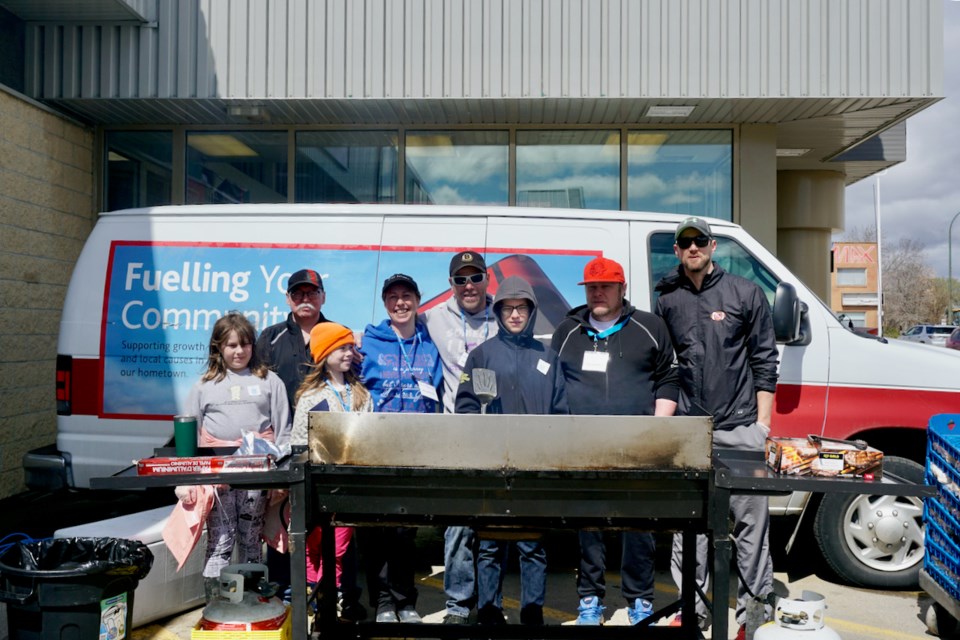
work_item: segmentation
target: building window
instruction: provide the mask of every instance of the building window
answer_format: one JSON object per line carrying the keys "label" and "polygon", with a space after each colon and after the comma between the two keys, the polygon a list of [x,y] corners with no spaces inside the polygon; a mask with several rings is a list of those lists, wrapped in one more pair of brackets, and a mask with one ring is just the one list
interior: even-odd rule
{"label": "building window", "polygon": [[863,287],[867,285],[867,273],[865,268],[837,268],[837,285],[841,287]]}
{"label": "building window", "polygon": [[170,204],[172,200],[172,133],[167,131],[138,131],[134,132],[112,131],[105,135],[105,198],[104,209],[110,211],[119,209]]}
{"label": "building window", "polygon": [[296,164],[295,193],[297,202],[396,203],[397,165],[397,133],[390,131],[338,131],[322,132],[313,131],[296,133]]}
{"label": "building window", "polygon": [[517,167],[516,188],[516,205],[523,206],[585,208],[612,210],[620,210],[620,132],[606,130],[517,131],[516,160]]}
{"label": "building window", "polygon": [[187,151],[185,196],[187,204],[224,203],[275,203],[287,201],[287,133],[283,131],[260,132],[256,131],[232,131],[228,132],[188,132],[186,137]]}
{"label": "building window", "polygon": [[732,130],[643,130],[627,132],[627,209],[634,211],[651,211],[701,215],[732,220],[732,169],[733,163]]}
{"label": "building window", "polygon": [[509,164],[508,156],[509,134],[505,131],[441,131],[415,132],[407,133],[405,140],[405,202],[453,205],[508,205]]}

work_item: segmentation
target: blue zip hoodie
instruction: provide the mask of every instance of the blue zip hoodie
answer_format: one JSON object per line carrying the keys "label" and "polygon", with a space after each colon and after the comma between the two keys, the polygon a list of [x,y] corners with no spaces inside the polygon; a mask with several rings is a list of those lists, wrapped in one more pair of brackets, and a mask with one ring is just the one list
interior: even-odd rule
{"label": "blue zip hoodie", "polygon": [[439,411],[437,402],[422,396],[418,381],[422,381],[435,389],[442,388],[443,376],[440,356],[424,325],[418,322],[412,338],[402,340],[391,326],[388,318],[377,325],[368,325],[365,330],[360,351],[364,357],[361,367],[361,377],[365,386],[371,393],[375,412],[435,413]]}

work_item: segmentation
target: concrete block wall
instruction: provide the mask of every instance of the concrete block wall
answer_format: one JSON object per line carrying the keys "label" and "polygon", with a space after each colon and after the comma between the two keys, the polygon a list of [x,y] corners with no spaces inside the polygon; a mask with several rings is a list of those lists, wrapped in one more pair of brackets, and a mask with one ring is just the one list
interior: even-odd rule
{"label": "concrete block wall", "polygon": [[94,185],[94,132],[0,85],[0,499],[24,490],[21,458],[25,451],[55,442],[55,367],[58,327],[67,285],[80,251],[96,220]]}

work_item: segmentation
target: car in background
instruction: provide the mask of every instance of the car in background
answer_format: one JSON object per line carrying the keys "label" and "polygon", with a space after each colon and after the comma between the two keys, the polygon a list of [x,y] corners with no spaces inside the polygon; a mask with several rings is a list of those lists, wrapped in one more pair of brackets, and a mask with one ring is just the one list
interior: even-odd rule
{"label": "car in background", "polygon": [[950,335],[946,338],[945,346],[950,349],[960,350],[960,327],[955,327]]}
{"label": "car in background", "polygon": [[899,336],[900,340],[917,342],[923,344],[929,344],[939,346],[944,346],[948,338],[953,332],[956,327],[949,325],[920,324],[914,326]]}

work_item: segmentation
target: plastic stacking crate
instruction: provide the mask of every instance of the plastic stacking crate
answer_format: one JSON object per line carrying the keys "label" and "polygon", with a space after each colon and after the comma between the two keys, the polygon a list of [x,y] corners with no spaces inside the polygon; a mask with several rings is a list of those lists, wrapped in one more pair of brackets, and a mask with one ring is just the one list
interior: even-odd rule
{"label": "plastic stacking crate", "polygon": [[926,527],[924,568],[954,599],[960,599],[960,474],[957,470],[960,465],[960,414],[940,414],[932,417],[929,423],[925,476],[927,484],[937,487],[937,497],[925,499],[924,522]]}

